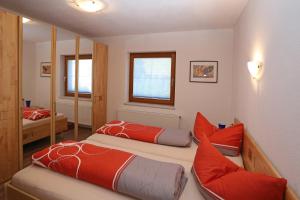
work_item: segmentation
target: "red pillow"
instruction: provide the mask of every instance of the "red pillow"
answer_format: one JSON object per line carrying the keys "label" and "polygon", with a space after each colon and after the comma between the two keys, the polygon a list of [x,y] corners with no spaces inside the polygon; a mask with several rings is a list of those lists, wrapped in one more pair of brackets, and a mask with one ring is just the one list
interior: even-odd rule
{"label": "red pillow", "polygon": [[219,129],[213,125],[199,112],[198,112],[195,120],[194,129],[194,138],[193,136],[194,141],[198,144],[204,136],[207,136],[210,142],[223,154],[229,156],[237,156],[240,154],[243,137],[244,132],[244,128],[243,124],[240,123],[224,129]]}
{"label": "red pillow", "polygon": [[256,173],[252,173],[245,170],[240,170],[236,172],[231,173],[211,182],[205,186],[207,188],[220,196],[224,199],[229,200],[236,200],[240,199],[245,200],[283,200],[284,192],[286,188],[287,181],[282,178],[276,178]]}
{"label": "red pillow", "polygon": [[198,144],[201,139],[203,135],[203,134],[207,136],[211,136],[217,129],[217,127],[216,127],[209,122],[199,111],[196,116],[195,122],[194,125],[194,141]]}
{"label": "red pillow", "polygon": [[205,184],[217,178],[219,178],[230,172],[238,171],[239,167],[231,161],[220,154],[217,149],[212,146],[209,142],[205,136],[201,141],[201,144],[198,145],[198,147],[194,161],[193,165],[193,169],[195,174],[198,178],[201,184]]}
{"label": "red pillow", "polygon": [[201,143],[198,147],[193,166],[192,171],[197,182],[201,193],[206,199],[235,200],[239,199],[246,200],[282,200],[287,182],[284,178],[276,178],[260,174],[248,172],[238,166],[225,157],[214,148],[204,136]]}
{"label": "red pillow", "polygon": [[222,154],[230,156],[236,156],[240,155],[243,138],[244,132],[244,128],[243,124],[240,123],[224,129],[220,129],[216,131],[210,137],[209,135],[209,140]]}

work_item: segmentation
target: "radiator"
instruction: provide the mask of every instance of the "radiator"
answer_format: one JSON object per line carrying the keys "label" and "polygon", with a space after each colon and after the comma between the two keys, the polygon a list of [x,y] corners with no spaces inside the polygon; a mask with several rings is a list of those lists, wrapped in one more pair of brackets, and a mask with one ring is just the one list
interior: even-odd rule
{"label": "radiator", "polygon": [[[91,102],[87,101],[79,101],[78,110],[78,120],[80,125],[91,126],[91,108],[92,110]],[[56,103],[56,108],[57,112],[62,113],[68,118],[68,122],[74,122],[74,102],[73,100],[63,99],[59,99]]]}
{"label": "radiator", "polygon": [[141,111],[125,109],[119,109],[117,112],[117,119],[119,120],[137,123],[139,123],[152,126],[157,126],[167,128],[180,128],[180,124],[181,116],[177,114],[169,114],[154,112],[145,111]]}

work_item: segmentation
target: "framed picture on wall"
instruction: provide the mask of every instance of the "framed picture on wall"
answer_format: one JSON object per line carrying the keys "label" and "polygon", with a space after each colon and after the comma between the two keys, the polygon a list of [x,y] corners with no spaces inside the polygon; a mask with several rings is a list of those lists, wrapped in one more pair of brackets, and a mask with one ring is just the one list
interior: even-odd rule
{"label": "framed picture on wall", "polygon": [[51,62],[41,62],[40,69],[40,76],[43,77],[50,77],[51,75]]}
{"label": "framed picture on wall", "polygon": [[190,61],[190,73],[189,80],[190,82],[209,83],[217,83],[218,81],[218,61]]}

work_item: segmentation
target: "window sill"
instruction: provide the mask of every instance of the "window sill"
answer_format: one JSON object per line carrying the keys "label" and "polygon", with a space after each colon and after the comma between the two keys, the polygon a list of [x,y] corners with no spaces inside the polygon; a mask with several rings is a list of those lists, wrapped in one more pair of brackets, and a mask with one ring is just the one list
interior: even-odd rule
{"label": "window sill", "polygon": [[175,110],[175,106],[160,105],[156,104],[139,103],[134,102],[125,102],[124,105],[133,106],[146,107],[155,108],[166,109],[171,110]]}
{"label": "window sill", "polygon": [[[74,100],[74,97],[64,96],[60,96],[59,99]],[[85,98],[79,97],[78,100],[81,101],[87,101],[91,102],[93,100],[90,98]]]}

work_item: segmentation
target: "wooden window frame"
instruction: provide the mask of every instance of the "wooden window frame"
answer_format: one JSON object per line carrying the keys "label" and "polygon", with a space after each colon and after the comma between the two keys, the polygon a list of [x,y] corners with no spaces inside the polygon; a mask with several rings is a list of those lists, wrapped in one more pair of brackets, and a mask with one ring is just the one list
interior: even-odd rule
{"label": "wooden window frame", "polygon": [[[75,60],[75,55],[66,55],[65,57],[64,55],[65,67],[64,79],[65,83],[65,96],[74,97],[74,93],[68,91],[68,61],[71,60]],[[83,55],[79,55],[79,60],[84,59],[91,59],[92,61],[92,54],[81,54]],[[80,93],[79,91],[78,96],[78,97],[85,98],[91,98],[91,93]]]}
{"label": "wooden window frame", "polygon": [[[149,53],[130,53],[130,60],[129,67],[130,65],[129,78],[129,102],[156,104],[174,106],[175,102],[175,82],[176,62],[176,52],[151,52]],[[134,76],[133,78],[134,66],[134,59],[137,58],[171,58],[171,73],[170,94],[170,99],[167,100],[155,98],[151,98],[135,97],[133,95],[133,84]]]}

